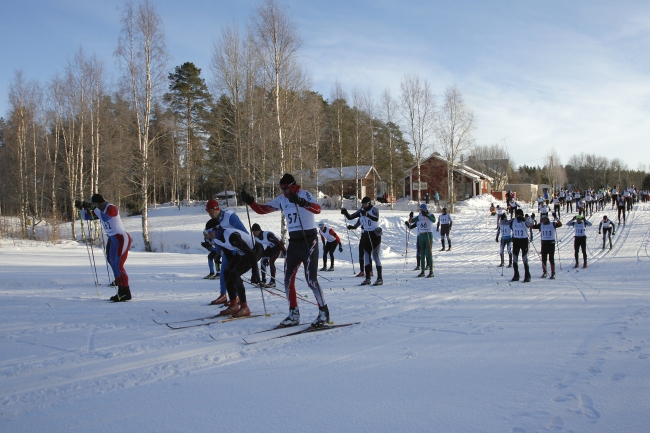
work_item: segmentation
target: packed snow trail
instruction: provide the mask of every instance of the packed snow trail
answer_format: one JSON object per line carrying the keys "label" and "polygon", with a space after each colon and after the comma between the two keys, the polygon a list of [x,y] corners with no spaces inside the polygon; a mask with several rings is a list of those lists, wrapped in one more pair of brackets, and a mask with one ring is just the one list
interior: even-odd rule
{"label": "packed snow trail", "polygon": [[[163,208],[150,213],[154,243],[167,252],[150,254],[133,249],[126,264],[135,300],[117,305],[105,301],[114,290],[101,285],[99,299],[89,273],[86,246],[72,242],[47,245],[27,242],[14,245],[3,241],[0,260],[0,430],[28,432],[211,431],[217,428],[257,431],[419,431],[531,432],[536,431],[645,431],[650,421],[647,405],[650,386],[650,292],[647,281],[650,265],[647,249],[650,232],[650,205],[636,205],[625,226],[618,227],[612,250],[596,248],[602,239],[594,226],[589,233],[589,269],[573,269],[573,230],[560,227],[562,269],[554,281],[539,278],[542,268],[531,247],[531,283],[511,283],[512,269],[499,270],[494,221],[485,217],[489,199],[470,200],[454,217],[451,252],[434,251],[435,279],[415,278],[415,236],[411,236],[407,271],[403,272],[407,211],[382,211],[384,286],[358,287],[348,255],[336,252],[336,269],[321,281],[334,323],[362,322],[354,326],[245,345],[242,338],[277,325],[288,312],[286,300],[266,294],[267,310],[274,315],[175,331],[155,323],[180,321],[218,314],[220,308],[206,305],[216,296],[218,281],[203,280],[207,265],[199,245],[204,213]],[[324,211],[321,215],[347,243],[345,227],[338,211]],[[263,313],[259,290],[246,288],[253,314]],[[309,323],[316,315],[316,307],[299,301],[302,323]],[[279,217],[254,217],[263,228],[279,232]],[[139,218],[124,218],[127,229],[136,240]],[[358,254],[356,237],[350,234],[355,264]],[[297,282],[298,292],[312,298],[305,284]],[[607,211],[597,213],[589,219],[596,225]]]}

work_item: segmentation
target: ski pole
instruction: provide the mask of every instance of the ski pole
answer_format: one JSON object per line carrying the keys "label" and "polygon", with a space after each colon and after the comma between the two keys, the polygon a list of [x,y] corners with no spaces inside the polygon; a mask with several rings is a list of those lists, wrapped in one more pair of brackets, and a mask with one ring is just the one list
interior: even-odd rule
{"label": "ski pole", "polygon": [[[242,281],[246,283],[256,287],[260,287],[260,289],[269,293],[273,295],[278,296],[282,298],[287,299],[286,297],[279,293],[270,290],[270,289],[263,287],[258,286],[260,285],[255,284],[250,280],[242,276]],[[310,303],[314,305],[318,305],[317,304],[299,295],[296,295],[298,299],[304,302]]]}
{"label": "ski pole", "polygon": [[[249,208],[247,203],[246,205],[246,209],[251,239],[254,248],[256,242],[253,235],[250,217]],[[263,302],[263,306],[265,315],[265,317],[270,317],[270,316],[267,312],[263,290],[261,284],[258,284]],[[256,262],[250,265],[256,266]]]}
{"label": "ski pole", "polygon": [[347,221],[345,221],[345,216],[344,218],[344,222],[346,226],[347,232],[347,237],[349,246],[350,254],[351,259],[353,268],[353,274],[356,274],[352,252],[351,247],[350,237],[349,235],[350,231],[351,230],[347,229]]}
{"label": "ski pole", "polygon": [[109,280],[109,285],[114,281],[114,277],[112,280],[110,275],[109,268],[108,257],[109,251],[107,251],[105,242],[104,241],[104,235],[103,226],[100,222],[100,230],[102,242],[102,249],[104,253],[105,260],[107,272],[107,276]]}
{"label": "ski pole", "polygon": [[[96,269],[93,265],[94,253],[91,259],[91,248],[88,244],[88,239],[87,235],[85,240],[89,262],[90,266],[97,292],[98,298],[100,295],[98,288],[99,284]],[[84,229],[82,209],[79,209],[79,213],[81,225],[82,233],[82,237],[85,236]]]}

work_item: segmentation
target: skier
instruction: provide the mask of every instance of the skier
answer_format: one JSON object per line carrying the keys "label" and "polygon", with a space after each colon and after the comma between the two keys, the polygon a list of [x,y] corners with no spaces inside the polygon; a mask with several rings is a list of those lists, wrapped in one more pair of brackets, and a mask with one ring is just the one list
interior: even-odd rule
{"label": "skier", "polygon": [[556,192],[554,195],[552,200],[553,204],[553,213],[556,215],[557,219],[560,219],[561,204],[558,196]]}
{"label": "skier", "polygon": [[[332,228],[328,228],[323,221],[320,221],[318,225],[322,243],[323,243],[323,268],[319,269],[322,271],[334,271],[334,252],[338,244],[339,252],[343,252],[342,242],[336,232]],[[329,269],[327,267],[327,255],[330,256],[331,265]]]}
{"label": "skier", "polygon": [[621,213],[623,217],[623,224],[625,224],[626,218],[626,201],[624,196],[622,195],[618,195],[616,200],[617,204],[618,218],[618,224],[620,227],[621,223]]}
{"label": "skier", "polygon": [[612,235],[615,235],[615,230],[616,228],[614,222],[609,220],[607,216],[603,216],[603,218],[599,225],[598,233],[603,235],[603,244],[602,249],[605,249],[606,240],[609,239],[609,248],[612,249]]}
{"label": "skier", "polygon": [[260,215],[282,210],[285,217],[289,234],[289,243],[285,263],[285,290],[289,303],[290,313],[280,324],[280,327],[294,326],[300,324],[300,314],[296,297],[295,278],[301,264],[303,264],[306,281],[313,293],[319,308],[319,312],[315,320],[311,323],[311,327],[323,327],[327,325],[330,319],[328,307],[324,299],[324,295],[317,278],[319,252],[318,248],[317,227],[313,216],[320,213],[321,209],[313,195],[299,186],[291,174],[285,173],[279,183],[282,194],[264,205],[257,204],[251,195],[242,190],[239,198]]}
{"label": "skier", "polygon": [[[274,233],[270,231],[262,231],[258,223],[254,223],[251,228],[251,231],[254,237],[254,241],[263,247],[261,271],[262,278],[261,283],[264,287],[272,288],[276,287],[276,269],[275,262],[282,251],[286,256],[286,249],[284,245]],[[267,267],[270,267],[270,279],[268,285],[266,281]]]}
{"label": "skier", "polygon": [[512,220],[513,216],[513,214],[516,214],[516,210],[521,207],[519,205],[518,203],[517,203],[514,197],[508,201],[508,211]]}
{"label": "skier", "polygon": [[[218,223],[222,228],[226,229],[230,228],[242,231],[248,235],[248,231],[239,218],[233,210],[221,210],[219,204],[216,200],[210,200],[206,205],[206,210],[212,219],[216,219]],[[226,278],[224,272],[229,265],[228,259],[228,255],[224,254],[218,246],[217,248],[221,253],[221,272],[219,277],[220,279],[220,293],[219,297],[211,301],[210,305],[217,305],[226,304],[228,301],[226,285]]]}
{"label": "skier", "polygon": [[[611,189],[612,207],[613,210],[616,205],[617,207],[618,191],[616,185]],[[620,220],[619,223],[620,225]]]}
{"label": "skier", "polygon": [[[206,239],[200,244],[209,251],[208,258],[208,262],[210,273],[203,278],[213,280],[220,277],[221,257],[221,252],[220,248],[210,242]],[[213,228],[219,225],[219,218],[212,218],[206,222],[204,231]],[[206,211],[218,209],[219,205],[217,201],[211,198],[206,204]]]}
{"label": "skier", "polygon": [[364,230],[361,237],[361,246],[364,250],[365,268],[365,280],[360,285],[367,285],[371,284],[370,275],[371,277],[372,263],[371,259],[375,261],[375,265],[378,273],[376,282],[372,285],[378,286],[383,284],[382,271],[382,266],[379,257],[379,252],[381,241],[381,235],[382,229],[378,226],[379,214],[379,210],[372,205],[370,198],[366,196],[362,200],[361,208],[354,213],[351,216],[345,208],[341,208],[341,213],[349,220],[358,218],[356,225],[348,225],[348,229],[355,229],[361,225]]}
{"label": "skier", "polygon": [[435,191],[434,196],[434,203],[439,210],[439,206],[440,196],[438,192],[439,191]]}
{"label": "skier", "polygon": [[452,227],[452,221],[451,217],[447,212],[447,208],[443,206],[442,210],[442,214],[439,216],[436,229],[437,233],[439,230],[440,232],[442,247],[441,251],[445,251],[445,235],[448,243],[448,247],[447,251],[451,250],[450,232]]}
{"label": "skier", "polygon": [[505,210],[499,205],[496,206],[497,211],[496,218],[496,229],[499,229],[500,224],[501,220],[501,215],[503,215],[505,214]]}
{"label": "skier", "polygon": [[263,248],[262,244],[253,241],[250,234],[239,230],[230,228],[226,229],[220,226],[204,231],[204,236],[216,245],[220,247],[223,253],[229,260],[229,264],[224,270],[226,286],[230,300],[225,308],[218,314],[224,316],[241,317],[250,315],[250,310],[247,304],[245,289],[241,276],[252,269],[252,276],[251,280],[255,285],[260,282],[259,270],[257,263],[262,256]]}
{"label": "skier", "polygon": [[496,242],[499,242],[499,235],[501,235],[500,252],[501,263],[500,263],[499,267],[504,267],[504,252],[506,245],[509,257],[509,261],[508,268],[512,267],[512,230],[511,221],[507,221],[507,216],[505,213],[501,213],[500,222],[497,233],[496,238]]}
{"label": "skier", "polygon": [[591,222],[583,218],[583,216],[579,214],[566,224],[568,226],[573,227],[575,235],[574,238],[574,252],[575,262],[574,269],[579,267],[579,252],[582,248],[583,264],[583,268],[587,268],[587,255],[586,244],[587,238],[585,229],[593,224]]}
{"label": "skier", "polygon": [[494,205],[494,203],[491,203],[489,210],[490,212],[490,216],[495,216],[496,214],[496,209]]}
{"label": "skier", "polygon": [[573,213],[573,206],[574,196],[572,192],[571,191],[567,191],[566,198],[566,214]]}
{"label": "skier", "polygon": [[528,251],[529,245],[528,232],[528,228],[533,225],[533,221],[524,217],[524,213],[522,209],[517,209],[515,219],[509,220],[513,235],[513,259],[514,275],[511,281],[519,281],[520,277],[518,265],[518,260],[519,254],[521,251],[525,274],[524,277],[524,282],[530,282],[531,278],[529,270],[528,259]]}
{"label": "skier", "polygon": [[543,273],[541,277],[545,279],[548,275],[547,270],[547,259],[550,263],[551,273],[550,279],[555,279],[555,265],[554,258],[556,246],[556,229],[562,226],[562,222],[556,219],[556,215],[553,213],[554,220],[551,222],[547,215],[540,218],[540,223],[532,225],[532,228],[540,230],[541,234],[541,253]]}
{"label": "skier", "polygon": [[128,276],[124,268],[124,264],[127,258],[131,243],[131,237],[128,232],[124,229],[119,213],[118,208],[114,205],[105,201],[102,195],[98,194],[94,194],[91,198],[91,203],[76,201],[74,206],[82,210],[81,214],[83,219],[88,220],[99,219],[108,237],[107,250],[108,260],[115,277],[115,283],[118,287],[118,293],[111,297],[109,301],[116,302],[124,302],[132,299],[132,295],[130,290]]}
{"label": "skier", "polygon": [[413,213],[412,210],[409,214],[409,220],[405,222],[408,230],[417,229],[416,246],[416,266],[413,271],[417,271],[421,270],[421,266],[420,247],[419,241],[417,241],[421,232],[418,224],[413,222]]}
{"label": "skier", "polygon": [[433,266],[432,248],[433,234],[433,225],[436,221],[435,216],[429,213],[426,204],[421,204],[419,215],[411,219],[411,224],[406,220],[407,227],[413,224],[417,225],[418,231],[419,262],[422,266],[421,272],[418,277],[425,277],[425,271],[428,267],[429,271],[427,278],[434,277]]}

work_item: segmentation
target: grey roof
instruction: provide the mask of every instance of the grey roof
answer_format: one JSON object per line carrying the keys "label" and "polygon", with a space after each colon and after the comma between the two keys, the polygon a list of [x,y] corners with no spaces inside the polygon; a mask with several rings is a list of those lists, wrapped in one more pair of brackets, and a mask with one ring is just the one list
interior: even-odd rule
{"label": "grey roof", "polygon": [[[342,168],[342,177],[340,167],[324,168],[318,170],[318,187],[332,181],[349,180],[354,180],[357,178],[356,171],[356,166],[348,166]],[[298,182],[302,182],[315,184],[316,180],[316,172],[311,170],[298,170],[291,173]],[[358,166],[359,179],[364,179],[369,176],[372,171],[374,171],[377,179],[381,179],[372,165]],[[279,176],[275,175],[266,181],[267,184],[272,184],[279,181]]]}

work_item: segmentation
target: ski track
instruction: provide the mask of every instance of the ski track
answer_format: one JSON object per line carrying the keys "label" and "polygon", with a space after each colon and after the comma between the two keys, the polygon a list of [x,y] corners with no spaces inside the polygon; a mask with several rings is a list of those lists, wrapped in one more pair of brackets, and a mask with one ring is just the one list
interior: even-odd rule
{"label": "ski track", "polygon": [[[499,254],[494,220],[474,213],[453,215],[452,251],[434,251],[434,279],[415,277],[415,231],[410,236],[405,268],[405,212],[382,215],[382,260],[384,267],[384,287],[358,286],[362,279],[353,277],[347,241],[349,235],[357,271],[358,239],[347,231],[341,217],[327,221],[340,234],[345,253],[337,253],[337,269],[319,279],[335,323],[362,320],[359,325],[311,335],[270,340],[251,346],[242,345],[241,338],[274,326],[286,312],[286,300],[266,294],[266,305],[273,319],[257,318],[173,331],[150,320],[173,322],[214,315],[221,309],[207,305],[218,286],[218,281],[197,281],[197,273],[159,264],[161,272],[153,275],[134,274],[132,278],[147,287],[115,314],[116,306],[92,298],[95,288],[84,288],[65,274],[45,276],[35,282],[37,286],[22,287],[18,280],[0,283],[0,293],[9,303],[0,306],[2,316],[12,308],[23,311],[20,322],[0,319],[0,343],[13,351],[0,357],[0,420],[10,420],[68,401],[208,371],[228,375],[266,353],[294,353],[306,347],[335,345],[337,340],[365,342],[356,349],[333,353],[320,362],[299,365],[297,378],[321,374],[332,378],[351,370],[356,372],[386,366],[392,368],[421,355],[407,345],[442,339],[449,346],[468,344],[494,332],[512,332],[516,327],[556,321],[544,318],[544,311],[554,311],[561,300],[569,300],[573,308],[598,308],[608,312],[604,302],[615,290],[630,297],[642,291],[637,286],[628,289],[625,284],[640,273],[649,271],[650,207],[638,204],[628,215],[626,225],[618,227],[611,251],[593,247],[603,238],[597,234],[597,225],[607,210],[592,214],[588,238],[589,269],[573,269],[573,228],[558,228],[557,280],[540,279],[539,237],[536,232],[529,254],[532,283],[510,282],[512,268],[498,269]],[[613,310],[603,317],[592,316],[589,333],[575,336],[575,347],[543,375],[553,375],[554,380],[530,392],[528,399],[518,402],[516,410],[502,402],[501,417],[513,432],[590,430],[613,412],[600,397],[603,387],[625,384],[634,371],[618,371],[612,366],[643,362],[647,372],[650,345],[645,334],[650,323],[650,306],[644,297],[640,303]],[[316,316],[316,307],[299,300],[303,324]],[[86,303],[87,312],[75,322],[60,320],[62,314],[78,312],[80,303]],[[261,309],[260,292],[247,286],[249,301],[256,310]],[[585,321],[562,312],[561,319],[564,325],[585,326]],[[304,283],[297,282],[299,295],[314,300]],[[278,261],[278,292],[282,294],[282,260]],[[354,362],[388,352],[395,356],[377,356],[373,363]],[[606,283],[619,271],[623,274],[614,287]],[[439,233],[434,233],[434,244],[440,245]],[[196,260],[203,270],[204,254]],[[388,332],[389,338],[377,339],[381,332]],[[10,289],[14,284],[22,288],[20,293]],[[85,294],[70,297],[82,287]],[[258,368],[277,369],[276,364]],[[75,251],[79,259],[86,252]]]}

